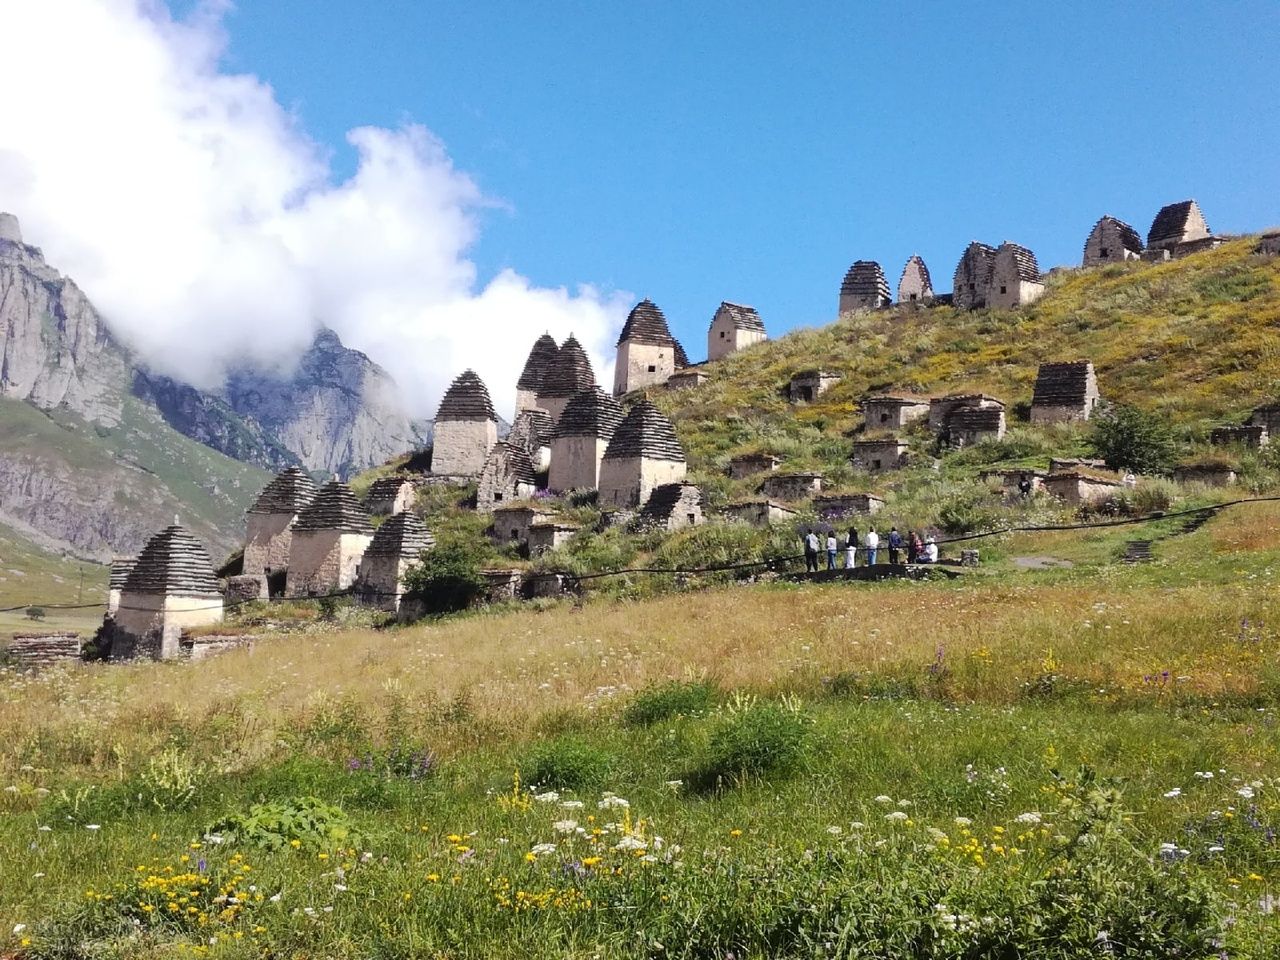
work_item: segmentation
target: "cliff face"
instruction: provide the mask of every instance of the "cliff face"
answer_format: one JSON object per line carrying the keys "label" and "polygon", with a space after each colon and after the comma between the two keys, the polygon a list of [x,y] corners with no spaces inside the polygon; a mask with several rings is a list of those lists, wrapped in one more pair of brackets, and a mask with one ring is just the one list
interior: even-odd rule
{"label": "cliff face", "polygon": [[221,396],[238,415],[258,424],[308,470],[346,475],[415,448],[422,442],[421,429],[406,416],[396,385],[389,375],[365,355],[344,346],[334,332],[323,329],[292,372],[241,369],[230,374]]}

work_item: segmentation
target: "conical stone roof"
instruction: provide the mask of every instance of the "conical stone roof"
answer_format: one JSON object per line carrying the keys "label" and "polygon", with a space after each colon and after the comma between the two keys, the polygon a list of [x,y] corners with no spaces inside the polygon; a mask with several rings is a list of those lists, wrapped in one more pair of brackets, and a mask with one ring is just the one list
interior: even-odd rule
{"label": "conical stone roof", "polygon": [[299,513],[309,504],[316,494],[315,484],[307,474],[297,467],[289,467],[269,482],[248,512],[253,514],[292,515]]}
{"label": "conical stone roof", "polygon": [[539,390],[547,373],[555,363],[560,348],[549,334],[543,334],[535,343],[528,357],[522,372],[517,382],[517,389]]}
{"label": "conical stone roof", "polygon": [[1148,234],[1147,242],[1149,246],[1172,240],[1180,240],[1189,227],[1189,222],[1194,218],[1204,220],[1196,202],[1192,199],[1167,205],[1160,210],[1154,219]]}
{"label": "conical stone roof", "polygon": [[840,293],[845,296],[854,296],[868,303],[890,302],[891,298],[889,286],[881,265],[875,261],[858,260],[851,265],[843,280]]}
{"label": "conical stone roof", "polygon": [[486,475],[491,475],[505,463],[507,477],[517,482],[535,484],[537,475],[527,451],[521,446],[504,439],[498,442],[488,456],[482,476],[482,486]]}
{"label": "conical stone roof", "polygon": [[535,408],[521,411],[514,420],[508,438],[512,442],[520,444],[524,449],[531,452],[549,445],[554,435],[555,422],[547,411]]}
{"label": "conical stone roof", "polygon": [[1124,250],[1137,254],[1141,254],[1143,250],[1143,244],[1141,236],[1136,229],[1127,223],[1115,217],[1108,215],[1104,215],[1095,224],[1086,240],[1085,251],[1087,256],[1089,241],[1096,236],[1104,236],[1109,232],[1113,232],[1119,239]]}
{"label": "conical stone roof", "polygon": [[627,341],[657,345],[673,346],[676,342],[670,331],[665,315],[652,301],[646,298],[640,301],[628,315],[618,340],[618,346]]}
{"label": "conical stone roof", "polygon": [[139,555],[125,581],[124,592],[182,596],[187,597],[220,598],[218,585],[211,559],[203,545],[182,527],[176,524],[168,527],[150,539]]}
{"label": "conical stone roof", "polygon": [[568,398],[579,392],[592,389],[597,385],[589,358],[581,345],[571,334],[560,348],[555,362],[548,371],[538,395],[553,398]]}
{"label": "conical stone roof", "polygon": [[487,387],[473,370],[468,369],[458,376],[449,387],[440,404],[435,421],[498,421]]}
{"label": "conical stone roof", "polygon": [[618,401],[597,388],[575,394],[567,403],[555,430],[555,437],[583,436],[607,440],[611,439],[624,418],[624,412]]}
{"label": "conical stone roof", "polygon": [[641,458],[678,462],[685,462],[685,455],[670,420],[648,399],[642,399],[633,406],[613,435],[604,454],[604,459],[618,459]]}
{"label": "conical stone roof", "polygon": [[1027,248],[1013,242],[1005,241],[996,252],[997,261],[1002,260],[1013,263],[1013,274],[1021,280],[1031,282],[1041,282],[1041,276],[1037,260],[1034,253]]}
{"label": "conical stone roof", "polygon": [[373,481],[368,490],[365,499],[370,502],[394,500],[399,494],[402,487],[406,484],[412,485],[412,481],[403,475],[394,475],[387,477],[381,477]]}
{"label": "conical stone roof", "polygon": [[379,527],[364,555],[369,556],[397,557],[405,559],[416,560],[422,552],[434,546],[435,541],[433,536],[420,518],[409,512],[402,512],[391,517]]}
{"label": "conical stone roof", "polygon": [[373,530],[369,515],[362,503],[348,485],[338,480],[333,480],[323,486],[314,499],[299,515],[294,525],[295,530],[312,531],[332,531],[361,534],[372,534]]}

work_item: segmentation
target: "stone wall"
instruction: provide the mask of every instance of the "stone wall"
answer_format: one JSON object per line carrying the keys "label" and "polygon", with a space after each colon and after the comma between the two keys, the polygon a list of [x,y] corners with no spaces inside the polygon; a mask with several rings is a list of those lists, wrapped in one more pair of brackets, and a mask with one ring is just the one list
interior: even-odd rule
{"label": "stone wall", "polygon": [[878,472],[898,469],[904,466],[908,448],[906,443],[898,440],[885,440],[854,443],[851,461],[854,467],[869,472]]}
{"label": "stone wall", "polygon": [[643,506],[654,488],[662,484],[679,482],[685,478],[688,466],[683,462],[643,458],[634,458],[602,460],[601,465],[598,502],[599,506],[627,510]]}
{"label": "stone wall", "polygon": [[670,345],[661,345],[624,341],[618,348],[615,370],[614,395],[620,396],[646,386],[663,384],[676,370],[674,347]]}
{"label": "stone wall", "polygon": [[530,557],[537,556],[556,549],[574,537],[578,531],[577,527],[555,522],[537,522],[528,527],[527,542]]}
{"label": "stone wall", "polygon": [[359,564],[372,539],[370,535],[324,530],[314,531],[300,530],[294,533],[285,595],[292,598],[312,596],[322,596],[347,589],[355,583]]}
{"label": "stone wall", "polygon": [[263,575],[269,570],[278,571],[288,568],[292,538],[292,524],[297,515],[289,514],[265,514],[249,513],[247,517],[247,537],[244,549],[243,574],[252,576]]}
{"label": "stone wall", "polygon": [[767,498],[785,501],[797,501],[807,499],[820,492],[823,487],[823,476],[814,474],[772,474],[761,483],[760,492]]}
{"label": "stone wall", "polygon": [[497,443],[497,424],[490,420],[477,421],[443,421],[435,423],[432,462],[432,472],[439,475],[447,475],[476,477],[482,472],[490,449]]}
{"label": "stone wall", "polygon": [[265,575],[241,575],[227,578],[224,594],[224,599],[228,605],[236,605],[267,598],[268,594],[268,583]]}
{"label": "stone wall", "polygon": [[411,560],[391,555],[374,555],[363,557],[358,568],[356,594],[365,603],[378,609],[396,613],[399,609],[404,589],[404,574],[412,564]]}
{"label": "stone wall", "polygon": [[776,522],[785,522],[793,519],[798,515],[796,511],[774,501],[762,500],[731,504],[725,508],[725,516],[732,521],[747,523],[756,527],[766,527]]}
{"label": "stone wall", "polygon": [[489,537],[499,546],[512,543],[527,549],[529,545],[531,527],[536,523],[550,518],[550,513],[529,507],[520,507],[509,510],[496,510],[493,515],[493,527]]}
{"label": "stone wall", "polygon": [[1044,480],[1044,487],[1049,493],[1070,505],[1099,502],[1113,495],[1121,488],[1119,483],[1072,473],[1050,475]]}
{"label": "stone wall", "polygon": [[821,516],[828,519],[856,515],[875,515],[884,507],[884,500],[876,496],[868,494],[834,494],[816,497],[813,502],[814,509]]}
{"label": "stone wall", "polygon": [[731,314],[726,310],[720,309],[714,317],[708,333],[708,361],[714,361],[730,355],[749,346],[767,339],[766,333],[762,331],[741,329],[736,326]]}
{"label": "stone wall", "polygon": [[867,398],[862,403],[865,430],[897,430],[916,420],[929,415],[929,403],[924,400],[908,404],[896,399],[876,398]]}
{"label": "stone wall", "polygon": [[987,299],[987,306],[997,309],[1007,309],[1034,302],[1044,293],[1045,288],[1044,284],[1010,277],[998,271],[993,274],[991,287]]}
{"label": "stone wall", "polygon": [[1267,446],[1269,442],[1269,431],[1265,426],[1257,425],[1215,427],[1210,434],[1210,442],[1214,445],[1237,445],[1257,449]]}
{"label": "stone wall", "polygon": [[806,371],[793,376],[788,387],[788,398],[792,403],[811,402],[824,393],[841,380],[840,375],[822,371]]}
{"label": "stone wall", "polygon": [[539,401],[537,390],[526,388],[517,388],[515,411],[516,415],[525,410],[536,409],[546,409]]}
{"label": "stone wall", "polygon": [[608,440],[586,436],[566,436],[553,438],[548,483],[551,492],[561,493],[571,490],[589,490],[598,488],[600,465],[608,444]]}
{"label": "stone wall", "polygon": [[113,619],[112,659],[128,659],[139,657],[167,660],[179,657],[182,630],[221,622],[224,610],[221,598],[176,596],[126,591],[122,592],[121,604]]}
{"label": "stone wall", "polygon": [[764,472],[772,472],[776,470],[780,462],[778,458],[767,455],[744,455],[730,459],[729,468],[729,474],[732,479],[739,480]]}
{"label": "stone wall", "polygon": [[14,663],[21,667],[30,668],[43,668],[61,664],[79,662],[83,643],[78,632],[60,632],[46,634],[19,634],[14,636],[7,649],[7,653]]}

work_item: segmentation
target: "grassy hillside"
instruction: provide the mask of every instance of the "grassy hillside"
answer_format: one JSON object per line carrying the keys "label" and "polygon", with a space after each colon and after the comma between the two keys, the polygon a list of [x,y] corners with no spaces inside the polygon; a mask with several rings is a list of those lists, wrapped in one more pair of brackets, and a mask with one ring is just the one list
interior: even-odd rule
{"label": "grassy hillside", "polygon": [[[51,604],[97,603],[105,600],[108,573],[104,566],[65,555],[49,552],[34,546],[25,536],[0,524],[0,609],[39,600]],[[48,609],[44,618],[38,622],[29,619],[23,611],[0,613],[0,648],[13,633],[36,629],[68,629],[90,634],[102,620],[102,610],[64,611]]]}

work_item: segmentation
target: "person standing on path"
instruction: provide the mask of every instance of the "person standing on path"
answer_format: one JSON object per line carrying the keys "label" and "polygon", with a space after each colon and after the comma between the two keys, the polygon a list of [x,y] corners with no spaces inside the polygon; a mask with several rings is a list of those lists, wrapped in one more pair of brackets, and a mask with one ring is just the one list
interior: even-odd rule
{"label": "person standing on path", "polygon": [[879,543],[879,537],[874,528],[875,527],[869,527],[865,540],[866,554],[866,566],[876,566]]}
{"label": "person standing on path", "polygon": [[901,561],[901,553],[904,542],[901,534],[895,526],[892,527],[888,537],[889,557],[890,564],[894,566],[900,565]]}
{"label": "person standing on path", "polygon": [[838,547],[838,542],[834,530],[828,533],[826,540],[827,564],[827,569],[832,571],[836,569],[836,559]]}
{"label": "person standing on path", "polygon": [[813,530],[809,530],[803,538],[806,564],[806,572],[815,573],[818,571],[818,552],[819,544],[817,535]]}

